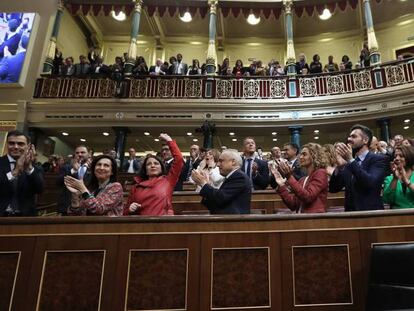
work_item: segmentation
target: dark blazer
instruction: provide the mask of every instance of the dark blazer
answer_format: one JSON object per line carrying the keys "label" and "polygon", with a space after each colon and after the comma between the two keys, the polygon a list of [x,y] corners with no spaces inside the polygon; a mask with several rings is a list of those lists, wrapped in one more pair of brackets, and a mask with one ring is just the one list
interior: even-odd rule
{"label": "dark blazer", "polygon": [[[186,75],[188,70],[188,65],[185,63],[181,62],[182,68],[182,73],[180,74],[179,75]],[[176,62],[173,68],[173,70],[172,74],[173,74],[177,75],[178,74],[177,71],[180,64],[181,63]]]}
{"label": "dark blazer", "polygon": [[366,156],[363,162],[359,165],[357,161],[347,164],[343,167],[335,170],[331,177],[329,185],[329,192],[335,193],[340,191],[345,187],[345,211],[352,211],[375,210],[383,209],[383,204],[381,194],[382,186],[385,176],[388,163],[384,156],[369,152]]}
{"label": "dark blazer", "polygon": [[77,76],[80,76],[85,75],[90,73],[90,68],[91,68],[89,63],[83,63],[85,64],[78,63],[74,65],[75,69],[75,73],[73,73]]}
{"label": "dark blazer", "polygon": [[250,180],[247,175],[240,170],[236,170],[229,178],[226,178],[220,188],[216,189],[207,184],[203,186],[200,192],[202,199],[201,203],[207,207],[210,210],[211,214],[250,214],[251,188],[252,188]]}
{"label": "dark blazer", "polygon": [[[266,189],[269,184],[269,172],[268,165],[266,161],[255,158],[254,161],[257,165],[258,167],[256,176],[252,176],[252,181],[254,189],[255,190],[262,190]],[[243,162],[241,170],[245,173],[246,173],[245,168],[245,158],[243,158]]]}
{"label": "dark blazer", "polygon": [[[141,168],[141,161],[137,158],[136,157],[133,161],[133,168],[135,173],[139,173],[139,172]],[[129,166],[129,158],[125,158],[124,162],[122,166],[122,171],[124,172],[128,172]]]}
{"label": "dark blazer", "polygon": [[[44,188],[44,181],[42,169],[34,165],[34,170],[32,174],[29,175],[24,173],[18,177],[17,190],[19,194],[17,204],[22,216],[37,216],[36,205],[36,195],[42,192]],[[12,200],[14,191],[12,183],[7,179],[7,173],[10,172],[10,164],[7,156],[0,157],[0,216],[5,216],[5,211]]]}
{"label": "dark blazer", "polygon": [[4,57],[4,49],[7,45],[9,52],[13,55],[15,55],[18,49],[21,37],[21,33],[17,32],[16,34],[5,40],[4,41],[0,46],[0,59]]}
{"label": "dark blazer", "polygon": [[5,83],[7,83],[18,82],[22,67],[25,59],[26,51],[17,54],[13,56],[8,56],[3,58],[3,59],[0,63],[0,82]]}

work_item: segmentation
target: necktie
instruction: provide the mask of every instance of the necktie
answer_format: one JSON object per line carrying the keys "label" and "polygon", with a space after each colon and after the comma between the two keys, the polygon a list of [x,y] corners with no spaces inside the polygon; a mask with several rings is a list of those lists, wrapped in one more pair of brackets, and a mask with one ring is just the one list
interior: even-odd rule
{"label": "necktie", "polygon": [[355,160],[360,167],[362,162],[361,159],[359,157],[356,157]]}
{"label": "necktie", "polygon": [[78,176],[80,180],[82,180],[85,174],[86,170],[86,166],[82,165],[79,169],[78,172]]}
{"label": "necktie", "polygon": [[251,165],[252,159],[250,158],[251,159],[247,159],[247,164],[246,173],[251,180]]}
{"label": "necktie", "polygon": [[10,161],[10,167],[11,171],[13,171],[15,167],[16,163],[16,161]]}

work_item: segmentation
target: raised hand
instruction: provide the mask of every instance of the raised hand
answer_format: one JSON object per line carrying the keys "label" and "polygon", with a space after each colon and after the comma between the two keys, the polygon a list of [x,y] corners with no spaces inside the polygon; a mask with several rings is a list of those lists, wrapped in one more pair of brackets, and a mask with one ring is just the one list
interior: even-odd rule
{"label": "raised hand", "polygon": [[165,133],[161,133],[159,136],[159,139],[166,142],[172,141],[172,139],[169,135]]}
{"label": "raised hand", "polygon": [[64,179],[65,186],[73,193],[77,193],[78,192],[83,193],[88,191],[83,181],[84,180],[79,180],[70,176],[65,176]]}

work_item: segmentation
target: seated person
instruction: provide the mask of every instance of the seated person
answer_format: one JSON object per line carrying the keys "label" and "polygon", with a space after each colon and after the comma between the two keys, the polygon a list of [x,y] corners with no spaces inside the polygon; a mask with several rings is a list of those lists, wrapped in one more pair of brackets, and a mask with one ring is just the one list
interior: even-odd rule
{"label": "seated person", "polygon": [[68,215],[94,215],[117,216],[122,215],[123,209],[123,189],[121,184],[117,182],[117,166],[115,160],[111,157],[107,155],[102,155],[97,157],[92,161],[91,168],[91,177],[87,187],[82,179],[77,179],[68,175],[64,177],[64,181],[67,188],[72,194],[72,203],[68,210]]}
{"label": "seated person", "polygon": [[385,178],[384,185],[383,197],[384,203],[390,204],[392,209],[407,208],[414,208],[414,176],[413,172],[414,158],[414,147],[401,145],[396,147],[394,153],[394,159],[392,163],[392,175]]}
{"label": "seated person", "polygon": [[278,186],[276,191],[279,193],[284,203],[293,211],[300,213],[322,213],[326,212],[327,206],[328,182],[326,171],[326,162],[324,153],[322,147],[318,144],[310,143],[303,146],[299,159],[301,167],[307,170],[307,176],[301,178],[298,182],[293,175],[293,170],[286,161],[279,161],[277,167],[271,166],[272,173]]}

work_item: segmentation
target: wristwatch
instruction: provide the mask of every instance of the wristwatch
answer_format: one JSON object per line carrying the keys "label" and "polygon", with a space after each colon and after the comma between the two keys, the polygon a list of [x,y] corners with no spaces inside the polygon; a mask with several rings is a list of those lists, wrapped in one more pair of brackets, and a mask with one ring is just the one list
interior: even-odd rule
{"label": "wristwatch", "polygon": [[93,196],[93,195],[86,191],[84,192],[83,192],[81,196],[82,196],[82,199],[87,199]]}

